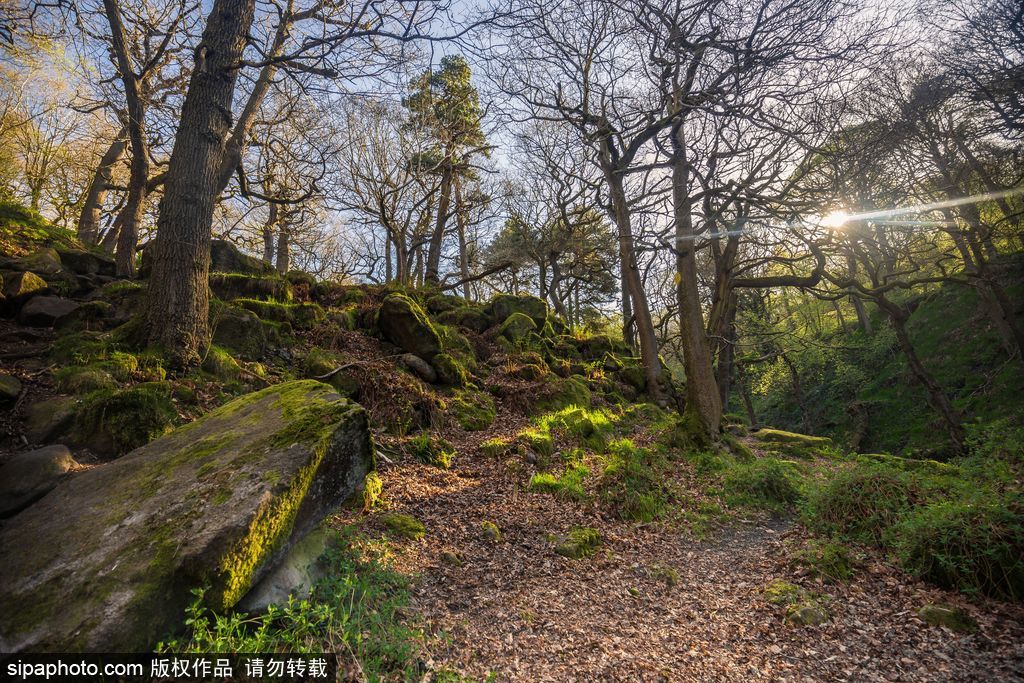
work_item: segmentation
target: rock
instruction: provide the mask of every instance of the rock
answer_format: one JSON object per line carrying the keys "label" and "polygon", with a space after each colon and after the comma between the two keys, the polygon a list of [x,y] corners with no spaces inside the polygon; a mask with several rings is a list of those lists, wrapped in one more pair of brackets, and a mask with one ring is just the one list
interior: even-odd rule
{"label": "rock", "polygon": [[211,243],[211,272],[234,273],[240,273],[256,275],[265,274],[276,274],[274,267],[260,259],[244,254],[234,245],[226,240],[214,239]]}
{"label": "rock", "polygon": [[428,361],[441,352],[441,342],[438,334],[421,308],[409,297],[399,294],[391,294],[383,299],[378,315],[378,326],[385,339],[407,352],[412,353]]}
{"label": "rock", "polygon": [[792,605],[788,608],[785,619],[789,623],[796,625],[810,626],[823,624],[829,620],[829,615],[821,606],[813,602],[804,602]]}
{"label": "rock", "polygon": [[140,283],[121,280],[110,283],[93,292],[89,299],[102,301],[112,306],[111,324],[122,324],[133,317],[142,313],[145,306],[146,287]]}
{"label": "rock", "polygon": [[436,314],[468,306],[466,299],[458,296],[442,294],[431,295],[425,302],[426,309],[431,313]]}
{"label": "rock", "polygon": [[565,537],[559,539],[555,547],[555,553],[571,559],[582,559],[593,555],[601,544],[602,539],[597,529],[582,527],[573,527]]}
{"label": "rock", "polygon": [[81,305],[77,302],[57,296],[35,296],[26,303],[21,309],[18,316],[18,322],[24,325],[36,327],[52,327],[61,318],[71,313]]}
{"label": "rock", "polygon": [[513,313],[519,313],[531,318],[537,329],[542,328],[548,318],[548,308],[545,301],[537,297],[525,295],[521,296],[503,294],[495,297],[490,304],[490,309],[495,322],[501,322],[507,320]]}
{"label": "rock", "polygon": [[22,390],[22,384],[19,379],[11,375],[4,373],[0,373],[0,407],[5,407],[11,405],[16,401]]}
{"label": "rock", "polygon": [[381,521],[389,531],[398,536],[411,540],[417,540],[421,538],[425,535],[425,527],[420,521],[411,516],[398,513],[389,513],[381,516]]}
{"label": "rock", "polygon": [[177,420],[178,415],[171,398],[170,385],[160,382],[146,382],[121,390],[99,391],[88,394],[76,410],[74,428],[70,437],[73,444],[86,447],[99,455],[109,458],[118,457],[159,437],[170,431]]}
{"label": "rock", "polygon": [[522,313],[516,312],[510,315],[501,325],[499,329],[499,335],[513,342],[517,342],[526,338],[531,332],[535,332],[537,327],[534,321],[528,316]]}
{"label": "rock", "polygon": [[587,360],[595,360],[602,359],[606,354],[611,353],[621,355],[632,355],[627,347],[623,342],[613,339],[608,334],[598,334],[587,338],[579,342],[580,351],[583,357]]}
{"label": "rock", "polygon": [[212,316],[211,326],[213,327],[212,342],[228,349],[243,360],[254,361],[264,359],[272,349],[281,345],[285,326],[279,326],[273,323],[262,321],[257,315],[239,307],[229,306],[221,306]]}
{"label": "rock", "polygon": [[77,401],[68,397],[56,397],[35,403],[29,406],[26,412],[26,433],[30,443],[37,444],[51,443],[61,437],[69,433],[72,425]]}
{"label": "rock", "polygon": [[66,446],[54,445],[40,449],[15,455],[0,468],[0,517],[9,517],[24,509],[57,486],[62,477],[77,464]]}
{"label": "rock", "polygon": [[503,539],[502,533],[499,528],[495,523],[488,521],[483,521],[481,527],[483,537],[487,540],[493,543],[501,543]]}
{"label": "rock", "polygon": [[6,305],[17,305],[34,296],[46,293],[49,289],[49,283],[30,271],[10,272],[5,274],[3,278],[3,294]]}
{"label": "rock", "polygon": [[432,366],[426,361],[412,353],[407,353],[399,357],[399,361],[421,379],[428,383],[433,383],[437,382],[437,374]]}
{"label": "rock", "polygon": [[590,407],[592,400],[592,395],[587,382],[575,375],[568,378],[561,378],[552,381],[539,392],[531,407],[534,414],[556,411],[569,406]]}
{"label": "rock", "polygon": [[328,562],[324,561],[323,555],[338,539],[338,533],[322,525],[309,533],[295,544],[273,569],[250,590],[235,607],[239,610],[250,613],[263,613],[271,605],[286,606],[290,596],[298,600],[307,599],[316,583],[329,575],[332,568]]}
{"label": "rock", "polygon": [[229,301],[240,298],[261,299],[270,299],[281,302],[291,301],[292,296],[289,282],[276,275],[254,275],[238,273],[222,273],[212,272],[209,276],[209,285],[213,293],[223,301]]}
{"label": "rock", "polygon": [[88,331],[103,331],[113,327],[119,322],[114,318],[115,310],[113,306],[105,301],[97,300],[85,302],[67,314],[62,316],[55,322],[54,327],[61,330]]}
{"label": "rock", "polygon": [[451,309],[438,314],[437,319],[440,323],[447,325],[452,325],[468,329],[479,333],[484,331],[490,327],[491,322],[487,315],[477,308],[468,306]]}
{"label": "rock", "polygon": [[42,248],[30,254],[11,261],[8,265],[16,270],[25,271],[31,271],[38,274],[47,275],[57,275],[65,273],[60,257],[56,250],[52,248]]}
{"label": "rock", "polygon": [[831,447],[833,443],[830,438],[813,436],[773,429],[762,428],[753,435],[755,439],[791,457],[804,458],[812,458],[822,449]]}
{"label": "rock", "polygon": [[114,276],[116,272],[115,262],[113,258],[105,254],[76,249],[64,248],[58,248],[56,251],[63,266],[75,273],[81,275],[93,275]]}
{"label": "rock", "polygon": [[431,362],[432,366],[436,373],[438,382],[447,386],[462,387],[466,385],[468,380],[466,369],[458,360],[448,353],[441,353],[434,356]]}
{"label": "rock", "polygon": [[957,632],[969,633],[977,630],[978,626],[976,621],[964,611],[954,606],[942,604],[927,604],[918,611],[918,617],[926,623],[932,626],[943,626]]}
{"label": "rock", "polygon": [[374,465],[365,410],[337,396],[329,386],[309,380],[280,384],[238,399],[112,463],[83,472],[67,480],[0,529],[0,544],[5,556],[0,566],[0,599],[5,615],[0,624],[0,651],[151,651],[156,642],[181,627],[192,589],[206,585],[205,606],[220,612],[232,608],[304,537],[355,490]]}
{"label": "rock", "polygon": [[640,392],[646,391],[647,382],[645,373],[641,365],[626,365],[619,373],[619,378],[628,385]]}

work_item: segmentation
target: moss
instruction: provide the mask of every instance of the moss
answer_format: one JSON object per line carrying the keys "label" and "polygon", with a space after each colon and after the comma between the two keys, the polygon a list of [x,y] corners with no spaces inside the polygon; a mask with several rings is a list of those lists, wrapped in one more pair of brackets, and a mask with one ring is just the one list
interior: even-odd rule
{"label": "moss", "polygon": [[598,485],[598,491],[605,504],[612,508],[619,518],[626,521],[650,522],[662,514],[667,503],[668,495],[664,485],[664,477],[660,474],[661,466],[652,450],[644,448],[637,448],[627,439],[621,439],[609,445],[609,455]]}
{"label": "moss", "polygon": [[777,450],[791,457],[804,458],[812,458],[825,449],[831,448],[833,444],[832,440],[826,437],[820,437],[779,430],[763,428],[753,433],[754,438],[762,443],[770,445]]}
{"label": "moss", "polygon": [[790,605],[786,610],[785,619],[787,623],[804,626],[815,626],[823,624],[829,620],[828,612],[816,601],[812,600],[808,600],[799,603]]}
{"label": "moss", "polygon": [[927,604],[918,611],[918,617],[926,623],[932,626],[944,626],[956,632],[969,633],[978,631],[978,624],[971,616],[961,609],[951,605],[935,604]]}
{"label": "moss", "polygon": [[799,587],[793,584],[780,579],[777,579],[768,584],[763,590],[764,597],[770,604],[777,605],[787,605],[799,601],[805,592]]}
{"label": "moss", "polygon": [[505,439],[497,438],[493,438],[481,443],[480,448],[482,454],[489,457],[502,457],[510,453],[515,450],[516,446]]}
{"label": "moss", "polygon": [[406,444],[415,459],[426,464],[445,469],[450,468],[456,452],[453,446],[446,440],[426,434],[408,438]]}
{"label": "moss", "polygon": [[573,559],[582,559],[593,555],[601,543],[601,536],[596,529],[585,527],[573,527],[563,539],[555,546],[555,552],[565,557]]}
{"label": "moss", "polygon": [[431,364],[437,374],[439,383],[449,386],[461,387],[466,386],[468,379],[465,367],[456,359],[451,355],[447,353],[439,353],[432,358]]}
{"label": "moss", "polygon": [[956,465],[940,462],[934,460],[906,458],[885,454],[857,454],[856,459],[865,462],[872,462],[905,471],[944,476],[960,476],[960,470]]}
{"label": "moss", "polygon": [[287,302],[292,298],[291,289],[288,282],[279,276],[260,276],[237,273],[218,273],[214,272],[209,275],[210,288],[218,298],[224,301],[229,301],[240,298],[265,299]]}
{"label": "moss", "polygon": [[587,384],[583,379],[576,377],[554,379],[542,390],[532,406],[532,410],[535,414],[558,411],[569,406],[590,407],[592,400],[592,394]]}
{"label": "moss", "polygon": [[69,366],[56,371],[55,378],[58,390],[65,393],[80,395],[99,390],[113,390],[118,384],[111,375],[103,369],[89,366]]}
{"label": "moss", "polygon": [[223,380],[234,380],[238,378],[241,372],[241,368],[237,362],[227,350],[215,345],[211,345],[208,349],[206,355],[201,364],[202,369],[217,378]]}
{"label": "moss", "polygon": [[365,479],[363,487],[363,494],[362,498],[363,510],[367,512],[371,511],[380,502],[383,492],[383,481],[376,472],[370,472]]}
{"label": "moss", "polygon": [[494,421],[496,412],[494,400],[490,395],[484,392],[472,391],[459,391],[448,403],[449,409],[463,429],[467,431],[481,431],[487,429]]}
{"label": "moss", "polygon": [[853,575],[856,563],[849,549],[838,543],[827,541],[812,540],[803,548],[795,552],[791,558],[791,565],[804,568],[808,575],[814,578],[820,578],[827,582],[837,582],[849,580]]}
{"label": "moss", "polygon": [[523,343],[528,337],[529,333],[537,331],[537,324],[529,317],[522,313],[517,312],[511,314],[499,327],[499,336],[513,343]]}
{"label": "moss", "polygon": [[488,521],[482,521],[481,526],[482,532],[485,538],[490,541],[496,543],[502,542],[503,538],[502,534],[499,528],[495,523]]}
{"label": "moss", "polygon": [[216,492],[212,498],[211,502],[215,505],[221,505],[227,502],[231,498],[232,494],[231,489],[221,489]]}
{"label": "moss", "polygon": [[721,436],[722,440],[732,455],[738,462],[745,463],[752,462],[755,458],[754,454],[745,444],[732,434],[724,433]]}
{"label": "moss", "polygon": [[520,442],[539,456],[538,460],[550,458],[554,453],[554,442],[550,433],[546,429],[529,428],[520,432],[516,437]]}
{"label": "moss", "polygon": [[389,513],[381,516],[381,521],[386,528],[392,533],[403,538],[411,540],[417,540],[423,537],[426,532],[424,525],[418,520],[411,516],[397,513]]}
{"label": "moss", "polygon": [[326,313],[322,307],[314,303],[284,303],[277,301],[267,301],[255,299],[240,298],[234,300],[233,304],[255,313],[260,319],[282,323],[287,322],[297,329],[310,329],[327,319]]}
{"label": "moss", "polygon": [[548,493],[579,502],[583,502],[587,499],[587,495],[583,487],[583,483],[590,471],[581,464],[573,463],[567,466],[562,474],[557,476],[551,473],[541,472],[535,473],[531,478],[527,488],[531,491]]}
{"label": "moss", "polygon": [[85,334],[72,334],[60,337],[52,345],[49,352],[49,356],[52,361],[61,365],[88,365],[96,361],[104,359],[110,351],[110,343],[97,335]]}
{"label": "moss", "polygon": [[142,385],[119,391],[100,390],[87,395],[76,413],[74,432],[76,441],[102,452],[120,455],[145,444],[169,431],[178,417],[170,397],[170,388],[165,385]]}
{"label": "moss", "polygon": [[798,472],[791,461],[783,461],[772,458],[760,458],[749,463],[739,464],[729,469],[723,480],[723,487],[734,503],[776,510],[798,503],[802,496],[799,486]]}

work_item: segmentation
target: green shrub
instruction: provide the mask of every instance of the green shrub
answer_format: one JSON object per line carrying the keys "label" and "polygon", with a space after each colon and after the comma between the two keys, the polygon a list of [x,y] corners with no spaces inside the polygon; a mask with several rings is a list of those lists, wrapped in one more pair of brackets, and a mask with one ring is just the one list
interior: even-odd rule
{"label": "green shrub", "polygon": [[406,444],[415,459],[426,464],[445,469],[450,469],[456,451],[450,442],[438,437],[433,437],[427,433],[408,438]]}
{"label": "green shrub", "polygon": [[659,471],[662,465],[648,449],[637,448],[627,439],[622,439],[609,444],[609,455],[598,485],[598,492],[604,502],[623,520],[630,521],[650,522],[664,512],[669,495],[663,484],[664,478]]}
{"label": "green shrub", "polygon": [[820,532],[836,535],[855,542],[879,544],[887,532],[906,511],[910,509],[913,493],[910,476],[906,473],[878,464],[859,463],[840,470],[824,484],[812,488],[807,498],[803,516],[809,527]]}
{"label": "green shrub", "polygon": [[1024,501],[1019,494],[1000,497],[983,492],[966,499],[938,501],[913,510],[895,524],[890,533],[890,541],[902,566],[914,575],[944,587],[996,597],[1018,600],[1024,599]]}
{"label": "green shrub", "polygon": [[193,590],[195,599],[186,611],[184,622],[188,629],[185,638],[158,644],[157,651],[163,653],[221,653],[244,652],[280,653],[323,653],[326,644],[350,655],[368,680],[410,680],[417,677],[417,633],[404,624],[404,611],[410,600],[407,579],[386,567],[378,552],[360,548],[344,539],[331,545],[320,559],[329,570],[328,575],[316,584],[307,600],[290,599],[286,605],[271,606],[266,614],[252,617],[240,613],[216,614],[204,606],[204,589]]}
{"label": "green shrub", "polygon": [[748,463],[737,464],[726,472],[723,482],[723,487],[727,493],[732,495],[737,502],[759,506],[765,506],[773,509],[794,504],[800,500],[801,494],[798,484],[798,476],[791,464],[772,458],[761,458]]}

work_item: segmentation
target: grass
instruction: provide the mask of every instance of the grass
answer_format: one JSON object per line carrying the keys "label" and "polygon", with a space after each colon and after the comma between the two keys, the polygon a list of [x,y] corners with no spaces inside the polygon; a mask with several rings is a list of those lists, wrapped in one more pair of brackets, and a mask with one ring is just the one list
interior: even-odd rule
{"label": "grass", "polygon": [[629,439],[619,439],[609,444],[609,452],[598,485],[598,492],[603,502],[611,508],[619,518],[625,521],[651,522],[665,511],[669,498],[663,471],[666,464],[662,458],[649,449],[636,447]]}
{"label": "grass", "polygon": [[353,659],[368,680],[409,680],[416,676],[420,632],[407,624],[403,616],[410,597],[407,579],[387,567],[380,552],[362,543],[347,529],[337,543],[333,543],[322,559],[330,568],[330,575],[315,585],[308,599],[290,599],[286,605],[272,606],[265,614],[252,617],[237,613],[216,614],[204,606],[204,589],[193,590],[194,599],[185,614],[186,635],[160,644],[156,648],[163,653],[313,653],[334,652]]}
{"label": "grass", "polygon": [[589,470],[583,465],[578,462],[567,466],[561,475],[543,472],[536,473],[531,477],[528,487],[529,491],[550,493],[560,497],[578,502],[585,502],[588,497],[583,485],[586,478],[589,474]]}

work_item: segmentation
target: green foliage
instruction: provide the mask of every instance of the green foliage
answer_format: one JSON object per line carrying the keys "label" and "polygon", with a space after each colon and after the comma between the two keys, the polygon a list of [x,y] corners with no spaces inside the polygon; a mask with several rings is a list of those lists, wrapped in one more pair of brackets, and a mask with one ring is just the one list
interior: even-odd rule
{"label": "green foliage", "polygon": [[790,463],[773,458],[760,458],[748,463],[739,463],[727,470],[723,480],[723,488],[735,502],[777,509],[795,504],[801,497],[798,474],[795,467]]}
{"label": "green foliage", "polygon": [[99,390],[110,390],[116,387],[117,383],[111,375],[101,368],[86,366],[71,366],[62,368],[55,373],[56,386],[61,392],[80,395]]}
{"label": "green foliage", "polygon": [[653,452],[644,448],[636,448],[629,439],[620,439],[609,444],[609,453],[598,486],[600,498],[622,519],[628,521],[651,522],[664,511],[669,497],[661,471],[663,464]]}
{"label": "green foliage", "polygon": [[818,531],[857,542],[878,544],[898,518],[910,508],[914,493],[911,480],[907,474],[889,467],[872,463],[858,463],[852,466],[843,467],[824,483],[811,488],[804,507],[804,517],[810,527]]}
{"label": "green foliage", "polygon": [[560,497],[580,502],[586,501],[587,495],[583,485],[585,479],[589,474],[589,470],[580,463],[568,464],[561,475],[542,472],[537,473],[532,476],[528,485],[529,491],[550,493]]}
{"label": "green foliage", "polygon": [[423,463],[443,469],[449,469],[456,454],[455,448],[447,440],[425,433],[406,439],[406,445],[415,459]]}
{"label": "green foliage", "polygon": [[383,482],[376,471],[368,473],[364,481],[363,488],[362,500],[364,512],[370,512],[380,503],[383,493]]}
{"label": "green foliage", "polygon": [[0,199],[0,253],[12,255],[22,255],[42,246],[70,247],[81,248],[73,232],[53,225],[38,213],[14,201]]}
{"label": "green foliage", "polygon": [[481,452],[486,456],[491,457],[501,457],[515,450],[515,444],[509,442],[508,440],[500,438],[492,438],[481,443],[480,448]]}
{"label": "green foliage", "polygon": [[1024,600],[1024,500],[1019,495],[994,497],[989,493],[982,493],[963,500],[941,500],[917,508],[900,519],[891,531],[891,543],[902,566],[915,575],[944,587],[1013,600]]}
{"label": "green foliage", "polygon": [[187,635],[182,639],[159,644],[156,650],[163,653],[221,653],[244,652],[279,653],[351,653],[369,680],[408,679],[415,676],[418,633],[405,625],[403,613],[410,600],[407,579],[385,566],[379,553],[366,548],[363,553],[346,537],[332,544],[321,560],[330,568],[329,576],[317,583],[308,599],[302,600],[291,598],[286,605],[272,606],[265,614],[251,617],[238,613],[216,614],[205,606],[203,589],[193,590],[195,599],[185,612]]}

